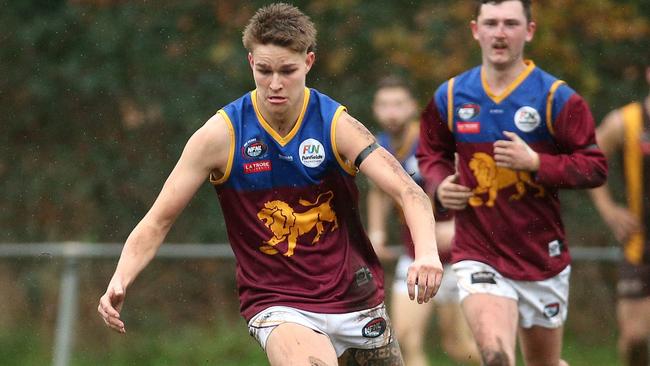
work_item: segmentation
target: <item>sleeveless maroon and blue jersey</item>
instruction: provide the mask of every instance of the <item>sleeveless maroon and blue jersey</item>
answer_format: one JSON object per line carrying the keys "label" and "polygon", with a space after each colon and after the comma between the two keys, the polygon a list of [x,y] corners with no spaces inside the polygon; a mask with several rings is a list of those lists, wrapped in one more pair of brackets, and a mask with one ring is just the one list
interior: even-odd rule
{"label": "sleeveless maroon and blue jersey", "polygon": [[[467,208],[456,212],[456,228],[451,261],[474,260],[489,264],[507,277],[518,280],[543,280],[558,274],[571,262],[566,244],[558,196],[558,188],[589,188],[599,186],[605,181],[607,170],[605,157],[596,145],[593,118],[584,100],[563,82],[536,67],[532,61],[526,61],[527,69],[500,95],[495,95],[484,80],[481,67],[474,68],[442,84],[423,113],[421,127],[421,140],[417,154],[421,171],[427,182],[429,192],[434,192],[441,181],[454,172],[454,152],[458,153],[459,183],[472,189],[474,194],[469,200]],[[508,140],[503,131],[514,132],[540,155],[540,169],[534,173],[497,167],[493,155],[493,143],[498,140]]]}
{"label": "sleeveless maroon and blue jersey", "polygon": [[383,271],[361,224],[358,208],[358,192],[354,179],[357,169],[339,155],[336,145],[336,126],[339,116],[346,109],[335,101],[315,90],[306,88],[302,111],[293,129],[284,137],[276,133],[264,119],[256,105],[256,92],[252,91],[218,111],[231,128],[230,156],[225,173],[220,179],[210,178],[216,188],[226,224],[229,239],[237,261],[236,273],[240,300],[240,311],[247,320],[267,307],[278,305],[289,306],[308,311],[324,313],[342,313],[356,311],[376,306],[383,301]]}

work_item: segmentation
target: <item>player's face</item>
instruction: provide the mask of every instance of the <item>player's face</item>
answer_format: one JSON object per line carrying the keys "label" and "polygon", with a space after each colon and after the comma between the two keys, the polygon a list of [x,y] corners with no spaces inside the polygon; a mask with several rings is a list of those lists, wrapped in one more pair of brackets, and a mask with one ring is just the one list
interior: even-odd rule
{"label": "player's face", "polygon": [[470,23],[474,38],[478,41],[482,50],[483,62],[500,69],[504,69],[523,61],[523,50],[526,43],[532,40],[536,26],[534,22],[527,22],[522,2],[514,1],[505,1],[498,4],[488,3],[481,6],[478,18]]}
{"label": "player's face", "polygon": [[296,52],[288,48],[269,44],[267,45],[256,45],[248,56],[249,62],[252,69],[257,91],[257,101],[264,110],[276,116],[280,116],[302,107],[306,82],[306,76],[314,62],[315,56],[313,52],[306,53]]}
{"label": "player's face", "polygon": [[373,110],[375,117],[382,127],[384,129],[391,133],[397,133],[403,130],[404,126],[413,119],[417,111],[417,107],[415,102],[409,92],[403,88],[399,87],[386,87],[378,90],[374,96]]}

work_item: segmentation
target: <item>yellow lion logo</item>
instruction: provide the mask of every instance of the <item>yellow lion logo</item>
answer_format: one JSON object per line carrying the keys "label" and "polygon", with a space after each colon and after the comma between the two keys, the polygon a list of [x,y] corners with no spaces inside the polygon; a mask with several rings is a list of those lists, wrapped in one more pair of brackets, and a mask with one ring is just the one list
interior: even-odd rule
{"label": "yellow lion logo", "polygon": [[[333,197],[333,191],[328,191],[318,196],[314,203],[300,199],[299,204],[306,207],[312,207],[304,212],[295,212],[294,209],[285,202],[280,200],[274,200],[265,203],[263,208],[258,212],[257,216],[274,235],[258,248],[265,254],[274,255],[280,252],[274,247],[286,240],[288,243],[287,251],[282,255],[289,257],[293,255],[299,237],[309,232],[315,227],[316,229],[316,235],[312,241],[312,245],[319,241],[321,235],[325,232],[324,222],[333,222],[333,226],[330,231],[333,231],[338,228],[338,224],[336,214],[331,207],[330,202]],[[325,201],[319,204],[322,197],[327,197]]]}
{"label": "yellow lion logo", "polygon": [[[543,197],[545,193],[544,187],[535,183],[532,179],[529,172],[517,171],[496,166],[494,159],[486,153],[479,152],[474,154],[468,165],[473,173],[478,183],[477,187],[473,190],[474,196],[469,199],[469,204],[474,207],[483,205],[484,204],[488,207],[493,207],[499,191],[510,186],[515,185],[517,192],[509,197],[510,200],[518,200],[522,198],[526,192],[526,184],[537,189],[536,197]],[[488,192],[488,199],[486,203],[478,195]]]}

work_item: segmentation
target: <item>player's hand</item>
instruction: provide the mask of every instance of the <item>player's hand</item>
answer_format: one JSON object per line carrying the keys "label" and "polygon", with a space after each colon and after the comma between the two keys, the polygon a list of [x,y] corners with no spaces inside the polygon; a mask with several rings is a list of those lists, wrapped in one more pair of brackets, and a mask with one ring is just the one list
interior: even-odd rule
{"label": "player's hand", "polygon": [[627,208],[617,205],[613,205],[604,212],[603,216],[604,220],[613,232],[616,239],[621,243],[625,243],[632,235],[641,231],[641,225],[637,217]]}
{"label": "player's hand", "polygon": [[408,269],[407,278],[407,287],[409,296],[411,300],[415,300],[417,294],[417,302],[420,304],[428,302],[437,292],[440,286],[443,274],[443,267],[437,255],[418,258],[412,262]]}
{"label": "player's hand", "polygon": [[467,205],[468,199],[474,195],[471,189],[465,186],[458,184],[458,172],[445,178],[438,187],[436,193],[437,198],[444,208],[455,210],[463,210]]}
{"label": "player's hand", "polygon": [[493,144],[494,150],[494,159],[498,167],[502,167],[514,170],[520,170],[534,172],[538,170],[540,162],[539,155],[533,150],[515,133],[507,131],[503,131],[503,134],[510,140],[498,140]]}
{"label": "player's hand", "polygon": [[123,322],[120,318],[119,312],[121,311],[125,297],[125,290],[121,285],[111,282],[108,287],[105,294],[100,299],[98,307],[98,311],[107,326],[122,334],[126,333],[125,327]]}

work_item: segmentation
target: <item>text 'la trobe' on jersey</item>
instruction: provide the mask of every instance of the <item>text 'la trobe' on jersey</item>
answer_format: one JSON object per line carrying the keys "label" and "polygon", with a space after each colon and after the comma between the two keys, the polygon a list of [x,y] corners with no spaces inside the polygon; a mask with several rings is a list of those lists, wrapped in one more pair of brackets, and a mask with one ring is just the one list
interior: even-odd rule
{"label": "text 'la trobe' on jersey", "polygon": [[[558,188],[592,188],[600,185],[606,180],[607,168],[605,157],[596,145],[593,118],[584,100],[563,82],[536,67],[532,61],[526,61],[527,68],[500,96],[491,91],[483,76],[481,67],[474,68],[442,84],[422,115],[421,138],[417,153],[421,173],[427,182],[428,191],[433,193],[441,181],[454,172],[454,152],[458,153],[459,183],[472,189],[474,195],[469,199],[467,208],[456,212],[456,232],[452,253],[452,261],[475,260],[489,264],[505,276],[517,280],[543,280],[560,273],[570,262],[560,211]],[[539,154],[540,166],[538,172],[517,171],[496,166],[492,145],[498,140],[508,140],[503,131],[514,132]]]}
{"label": "text 'la trobe' on jersey", "polygon": [[303,107],[295,127],[285,136],[278,135],[264,119],[256,105],[256,91],[248,93],[219,111],[231,128],[231,145],[230,158],[223,177],[210,179],[216,188],[226,222],[229,240],[237,259],[237,276],[241,314],[248,320],[261,310],[274,305],[289,306],[308,311],[323,313],[346,313],[374,307],[383,301],[383,275],[379,262],[363,229],[358,211],[358,191],[354,180],[356,168],[340,156],[335,143],[336,126],[339,116],[346,109],[335,101],[315,90],[306,88]]}

